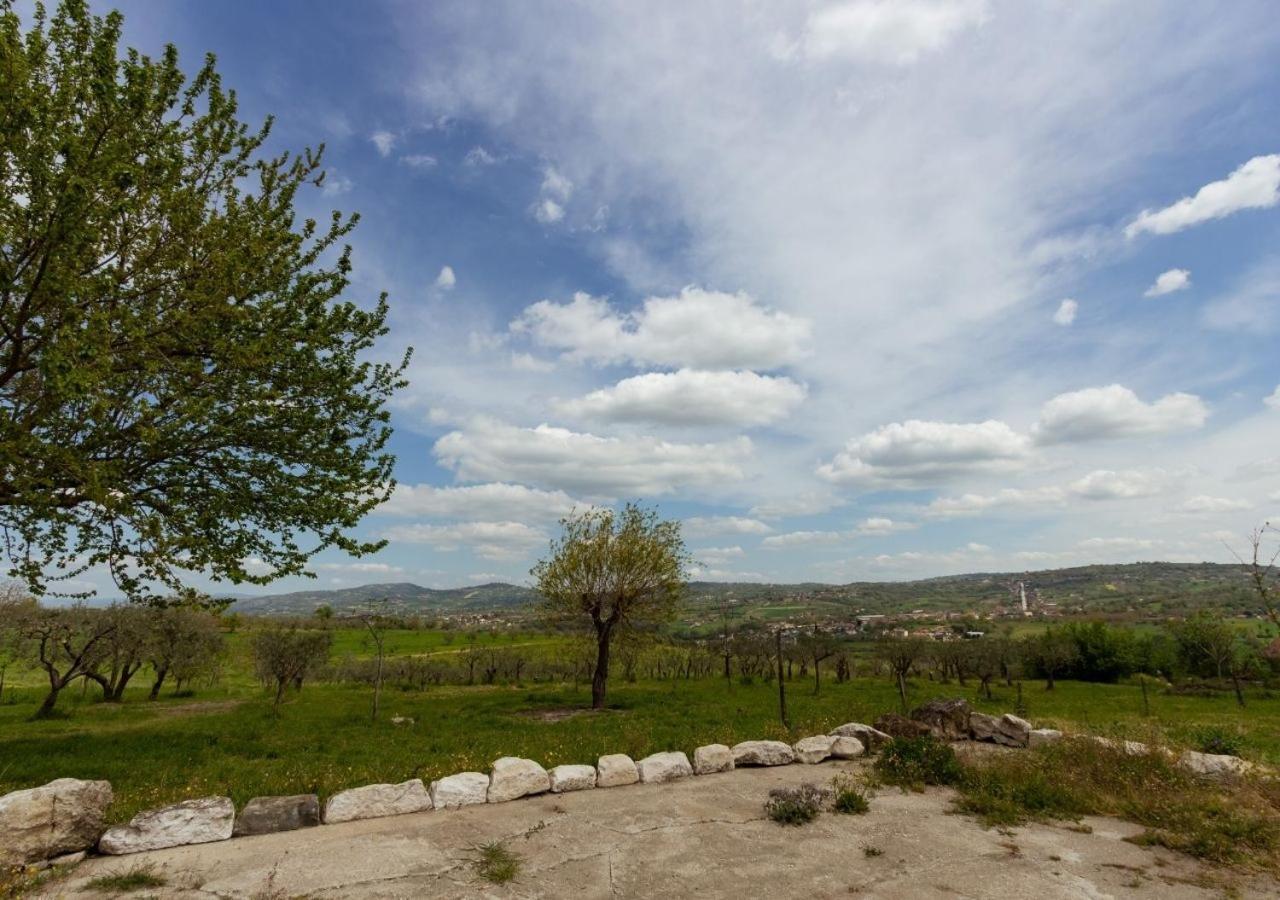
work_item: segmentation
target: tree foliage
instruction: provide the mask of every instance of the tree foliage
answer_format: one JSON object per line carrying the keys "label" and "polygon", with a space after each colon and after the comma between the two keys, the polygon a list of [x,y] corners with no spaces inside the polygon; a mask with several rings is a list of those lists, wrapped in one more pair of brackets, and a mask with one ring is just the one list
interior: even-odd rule
{"label": "tree foliage", "polygon": [[263,156],[271,121],[254,131],[237,119],[236,93],[224,89],[211,56],[188,82],[170,45],[157,60],[119,46],[122,16],[91,17],[83,0],[65,0],[51,17],[40,5],[25,28],[9,0],[0,0],[0,533],[13,575],[41,594],[53,569],[67,577],[102,564],[131,598],[150,597],[153,584],[179,591],[184,571],[253,584],[304,572],[307,559],[328,546],[359,555],[381,546],[353,539],[349,532],[392,488],[387,399],[402,385],[404,365],[372,361],[373,342],[385,333],[386,296],[364,307],[342,298],[351,278],[350,248],[341,245],[358,220],[334,211],[323,224],[294,212],[300,190],[323,182],[321,151]]}
{"label": "tree foliage", "polygon": [[679,522],[660,520],[655,511],[629,503],[620,511],[598,508],[571,515],[562,521],[563,533],[552,545],[549,558],[539,562],[532,571],[541,600],[540,608],[547,620],[589,628],[597,643],[597,659],[593,682],[593,708],[603,707],[613,639],[624,631],[672,620],[678,611],[683,598],[690,558],[683,544]]}

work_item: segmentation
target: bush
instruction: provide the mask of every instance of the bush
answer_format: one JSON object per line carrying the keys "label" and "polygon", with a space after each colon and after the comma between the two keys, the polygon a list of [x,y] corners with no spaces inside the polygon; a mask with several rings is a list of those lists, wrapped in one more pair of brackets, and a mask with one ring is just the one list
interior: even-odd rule
{"label": "bush", "polygon": [[963,771],[952,747],[931,736],[893,738],[885,745],[875,765],[877,774],[886,783],[917,790],[926,785],[953,785],[960,781]]}
{"label": "bush", "polygon": [[1238,757],[1243,746],[1243,737],[1238,731],[1220,726],[1205,726],[1196,730],[1195,735],[1196,746],[1199,751],[1204,753],[1236,756]]}
{"label": "bush", "polygon": [[837,776],[833,781],[834,798],[833,809],[836,813],[847,814],[866,814],[870,809],[869,796],[865,787],[847,776]]}
{"label": "bush", "polygon": [[775,788],[769,792],[769,797],[765,804],[765,811],[768,817],[779,824],[798,826],[812,822],[832,800],[832,791],[810,783],[804,783],[796,787]]}

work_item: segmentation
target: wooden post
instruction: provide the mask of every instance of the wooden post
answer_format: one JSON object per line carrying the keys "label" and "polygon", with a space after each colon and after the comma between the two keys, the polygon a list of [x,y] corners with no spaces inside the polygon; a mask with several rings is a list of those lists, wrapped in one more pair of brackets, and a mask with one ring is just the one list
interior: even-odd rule
{"label": "wooden post", "polygon": [[783,725],[789,731],[791,727],[789,723],[786,702],[782,647],[782,633],[780,627],[775,633],[779,694],[780,716]]}

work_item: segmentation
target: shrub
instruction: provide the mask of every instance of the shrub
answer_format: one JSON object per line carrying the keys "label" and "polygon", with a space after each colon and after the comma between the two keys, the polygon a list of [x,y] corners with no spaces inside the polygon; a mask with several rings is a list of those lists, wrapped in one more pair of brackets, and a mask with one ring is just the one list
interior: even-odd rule
{"label": "shrub", "polygon": [[836,813],[847,814],[864,814],[868,812],[870,807],[869,796],[865,787],[848,776],[837,776],[832,782],[834,794],[833,809]]}
{"label": "shrub", "polygon": [[519,871],[521,860],[519,856],[498,842],[490,842],[477,848],[479,855],[476,865],[477,873],[484,879],[496,884],[504,884],[514,880]]}
{"label": "shrub", "polygon": [[1194,734],[1197,748],[1200,752],[1224,755],[1239,756],[1243,745],[1243,737],[1239,731],[1219,726],[1210,725],[1199,728]]}
{"label": "shrub", "polygon": [[894,738],[886,744],[875,764],[877,774],[886,783],[917,790],[926,785],[954,785],[962,778],[963,770],[952,747],[931,736],[920,737]]}
{"label": "shrub", "polygon": [[799,826],[813,821],[832,800],[832,791],[810,783],[803,783],[796,787],[786,787],[772,789],[765,804],[765,811],[768,817],[779,824]]}

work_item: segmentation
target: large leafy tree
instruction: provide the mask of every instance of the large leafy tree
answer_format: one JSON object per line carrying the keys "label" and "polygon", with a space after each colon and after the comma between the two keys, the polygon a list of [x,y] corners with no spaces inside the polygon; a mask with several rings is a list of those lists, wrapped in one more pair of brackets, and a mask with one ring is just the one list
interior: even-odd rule
{"label": "large leafy tree", "polygon": [[683,544],[679,522],[660,520],[655,512],[629,503],[620,511],[598,508],[576,513],[562,521],[563,535],[552,544],[550,558],[539,562],[532,571],[546,618],[586,628],[596,641],[596,660],[592,684],[592,708],[604,707],[613,641],[630,630],[669,621],[677,614],[684,594],[690,558]]}
{"label": "large leafy tree", "polygon": [[272,122],[252,131],[237,119],[236,94],[223,88],[211,56],[188,82],[170,45],[158,60],[119,47],[121,16],[92,17],[82,0],[65,0],[50,17],[40,5],[25,28],[8,0],[0,0],[0,534],[13,574],[41,594],[52,572],[66,578],[97,564],[108,567],[121,590],[136,599],[150,596],[151,585],[179,591],[186,571],[252,584],[303,572],[310,556],[330,546],[358,555],[381,546],[352,538],[351,528],[392,489],[387,400],[403,382],[404,363],[374,362],[369,351],[385,330],[386,296],[364,307],[343,299],[352,265],[344,241],[358,219],[335,211],[326,223],[298,219],[294,207],[299,190],[322,183],[321,152],[269,156],[262,151]]}

